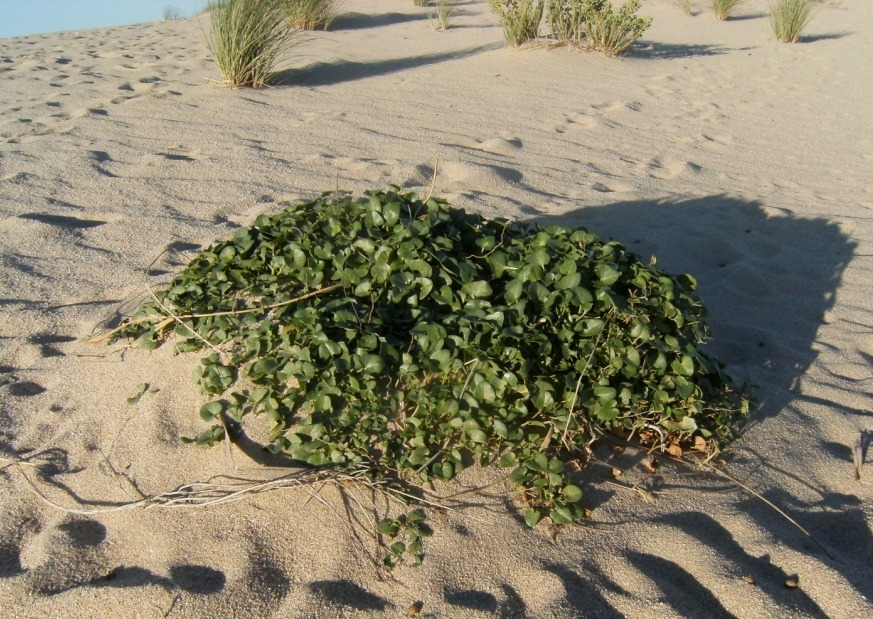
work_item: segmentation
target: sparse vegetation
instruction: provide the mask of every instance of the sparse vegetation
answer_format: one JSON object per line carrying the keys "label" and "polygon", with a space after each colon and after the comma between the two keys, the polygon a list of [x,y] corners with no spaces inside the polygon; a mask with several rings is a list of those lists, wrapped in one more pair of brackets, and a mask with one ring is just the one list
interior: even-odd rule
{"label": "sparse vegetation", "polygon": [[212,31],[207,44],[214,60],[222,74],[226,84],[235,87],[243,86],[260,87],[268,83],[282,63],[286,61],[289,53],[296,41],[296,31],[289,27],[282,0],[212,0],[209,5],[212,25]]}
{"label": "sparse vegetation", "polygon": [[715,19],[722,21],[727,19],[732,16],[733,12],[742,4],[743,0],[712,0],[711,5]]}
{"label": "sparse vegetation", "polygon": [[548,17],[554,37],[563,42],[581,47],[585,45],[611,56],[621,54],[636,41],[651,24],[651,18],[636,16],[640,6],[640,0],[627,0],[618,10],[607,0],[552,0],[549,9]]}
{"label": "sparse vegetation", "polygon": [[642,34],[651,24],[653,20],[649,17],[641,17],[635,14],[640,8],[641,0],[627,0],[618,10],[607,0],[585,0],[585,5],[587,9],[584,14],[586,36],[591,47],[610,56],[619,55],[628,49]]}
{"label": "sparse vegetation", "polygon": [[779,0],[770,7],[770,23],[775,36],[778,41],[796,43],[812,17],[812,0]]}
{"label": "sparse vegetation", "polygon": [[544,0],[488,0],[493,12],[498,16],[504,31],[505,39],[510,46],[518,47],[528,41],[535,39],[539,36],[539,29],[544,10]]}
{"label": "sparse vegetation", "polygon": [[694,10],[692,5],[691,0],[675,0],[676,4],[679,8],[685,15],[690,16],[694,15]]}
{"label": "sparse vegetation", "polygon": [[178,20],[183,18],[182,14],[179,8],[173,5],[166,5],[163,10],[163,20],[167,21],[174,20]]}
{"label": "sparse vegetation", "polygon": [[430,5],[430,0],[413,0],[414,7],[415,6],[422,7],[426,7]]}
{"label": "sparse vegetation", "polygon": [[553,38],[561,42],[578,46],[582,44],[585,37],[585,0],[550,0],[548,8],[547,17]]}
{"label": "sparse vegetation", "polygon": [[303,30],[327,30],[337,14],[337,0],[279,0],[286,12],[289,25],[294,29]]}
{"label": "sparse vegetation", "polygon": [[[396,189],[357,197],[333,192],[306,204],[292,204],[275,216],[262,215],[227,241],[208,248],[116,332],[152,349],[172,337],[178,352],[205,351],[194,378],[212,400],[201,407],[200,416],[211,426],[190,442],[211,446],[239,432],[244,415],[264,416],[273,449],[320,469],[366,471],[373,480],[386,480],[410,495],[424,481],[449,480],[473,463],[495,464],[510,471],[528,506],[524,519],[532,528],[543,518],[558,526],[583,519],[582,490],[574,484],[569,463],[586,460],[591,442],[609,434],[677,455],[688,449],[712,453],[734,437],[735,426],[747,414],[748,402],[732,388],[720,365],[697,348],[706,339],[705,310],[693,293],[696,281],[688,275],[672,276],[644,264],[616,242],[604,242],[585,230],[492,220]],[[419,553],[424,535],[421,513],[379,523],[379,533],[392,537],[392,560]]]}
{"label": "sparse vegetation", "polygon": [[436,0],[436,4],[433,11],[433,15],[431,19],[434,24],[436,29],[442,31],[447,30],[450,26],[451,16],[455,7],[456,0]]}

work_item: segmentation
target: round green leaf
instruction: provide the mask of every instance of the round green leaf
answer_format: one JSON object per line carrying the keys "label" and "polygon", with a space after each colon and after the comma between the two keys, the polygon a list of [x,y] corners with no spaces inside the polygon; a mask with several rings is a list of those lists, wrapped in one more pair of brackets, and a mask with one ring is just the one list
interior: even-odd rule
{"label": "round green leaf", "polygon": [[575,503],[582,499],[583,494],[582,490],[578,487],[574,485],[568,485],[563,488],[562,493],[563,497],[566,501],[570,503]]}
{"label": "round green leaf", "polygon": [[531,508],[526,511],[524,515],[525,522],[529,527],[533,528],[539,521],[541,517],[541,513],[537,510]]}

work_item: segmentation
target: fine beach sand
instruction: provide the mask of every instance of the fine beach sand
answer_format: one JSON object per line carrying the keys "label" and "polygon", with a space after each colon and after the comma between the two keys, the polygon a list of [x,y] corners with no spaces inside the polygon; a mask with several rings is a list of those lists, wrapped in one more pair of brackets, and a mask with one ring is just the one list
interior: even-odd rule
{"label": "fine beach sand", "polygon": [[[655,23],[623,60],[559,48],[508,50],[485,0],[460,2],[450,30],[439,33],[409,0],[347,0],[333,30],[302,41],[281,86],[257,91],[224,89],[203,45],[204,18],[0,40],[0,454],[26,462],[0,470],[0,616],[36,617],[405,617],[411,604],[422,602],[420,617],[863,617],[873,613],[873,454],[866,454],[873,427],[873,9],[869,0],[842,0],[821,4],[800,45],[772,41],[764,0],[747,0],[733,20],[717,23],[708,9],[688,18],[669,0],[648,0],[642,9]],[[355,192],[397,184],[427,194],[437,159],[436,194],[487,216],[579,225],[619,242],[668,271],[692,273],[711,315],[712,351],[737,379],[754,385],[759,404],[725,471],[775,504],[812,535],[811,539],[767,504],[724,479],[665,462],[655,477],[640,470],[641,454],[598,452],[603,463],[585,471],[583,503],[593,509],[590,526],[563,528],[555,543],[544,526],[528,530],[499,471],[471,470],[436,491],[445,494],[493,483],[458,511],[428,513],[433,530],[422,567],[379,571],[373,541],[350,535],[340,494],[328,485],[314,501],[303,489],[285,489],[209,508],[133,510],[79,516],[53,508],[32,493],[23,473],[52,501],[67,507],[103,508],[224,474],[270,476],[239,450],[194,448],[178,440],[205,429],[196,412],[204,401],[190,377],[197,360],[163,347],[153,352],[84,343],[180,270],[200,247],[227,238],[259,214],[279,212],[282,201],[308,199],[338,186]],[[852,452],[859,441],[869,463],[855,480]],[[125,402],[145,382],[149,389],[134,406]]]}

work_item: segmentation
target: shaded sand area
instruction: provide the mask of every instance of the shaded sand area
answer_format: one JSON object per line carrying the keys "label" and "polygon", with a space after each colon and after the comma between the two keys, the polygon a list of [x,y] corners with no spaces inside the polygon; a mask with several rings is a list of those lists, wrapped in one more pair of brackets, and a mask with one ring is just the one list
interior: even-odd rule
{"label": "shaded sand area", "polygon": [[[669,271],[693,273],[711,313],[712,351],[737,379],[757,385],[759,407],[727,470],[809,530],[816,542],[763,502],[723,479],[665,463],[658,477],[640,471],[641,455],[602,453],[583,481],[592,526],[564,528],[555,543],[543,527],[528,531],[498,471],[468,471],[441,493],[494,482],[460,511],[430,514],[434,533],[421,568],[400,567],[387,577],[374,566],[373,541],[351,536],[336,489],[323,488],[324,504],[293,488],[211,508],[74,515],[53,509],[33,494],[17,467],[0,471],[0,613],[5,617],[401,617],[418,601],[422,617],[862,617],[873,609],[873,466],[867,445],[873,435],[873,125],[873,6],[866,0],[821,5],[801,45],[771,41],[765,1],[749,0],[731,22],[715,22],[708,10],[689,19],[667,0],[644,3],[655,24],[624,60],[560,49],[508,50],[485,1],[461,2],[449,32],[432,31],[424,10],[400,0],[348,0],[334,30],[303,42],[282,86],[254,92],[223,89],[203,47],[203,19],[0,40],[0,454],[30,461],[22,468],[52,502],[102,508],[234,471],[223,448],[199,449],[179,443],[205,427],[196,414],[203,400],[189,376],[197,362],[166,347],[153,352],[84,344],[83,340],[135,307],[148,285],[160,286],[204,245],[227,237],[258,215],[338,186],[355,191],[396,183],[426,193],[438,158],[437,192],[456,205],[492,216],[581,225],[624,244]],[[256,475],[257,464],[235,449],[237,474]],[[859,441],[868,463],[855,480],[852,451]],[[125,402],[145,382],[149,389],[135,406]]]}

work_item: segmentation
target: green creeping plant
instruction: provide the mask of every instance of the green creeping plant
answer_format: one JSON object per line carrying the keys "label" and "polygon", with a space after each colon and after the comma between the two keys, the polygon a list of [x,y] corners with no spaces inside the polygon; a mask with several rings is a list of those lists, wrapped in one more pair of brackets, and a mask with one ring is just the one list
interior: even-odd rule
{"label": "green creeping plant", "polygon": [[[210,446],[226,438],[222,415],[237,422],[250,413],[263,417],[270,433],[270,448],[313,466],[340,469],[367,467],[373,477],[405,484],[451,479],[473,462],[503,466],[530,506],[524,517],[530,527],[546,517],[559,526],[583,519],[582,492],[569,475],[566,462],[585,455],[588,442],[602,434],[634,435],[649,446],[726,445],[748,413],[748,399],[732,385],[721,365],[698,349],[707,336],[704,308],[694,294],[696,283],[690,275],[672,276],[644,264],[617,242],[605,242],[584,229],[485,219],[435,198],[425,201],[396,187],[359,196],[332,192],[310,202],[289,205],[276,216],[262,215],[227,241],[205,249],[152,301],[145,303],[117,334],[136,339],[146,348],[155,348],[172,335],[180,351],[205,351],[194,378],[211,399],[199,412],[211,426],[191,441]],[[416,555],[422,538],[409,535]]]}

